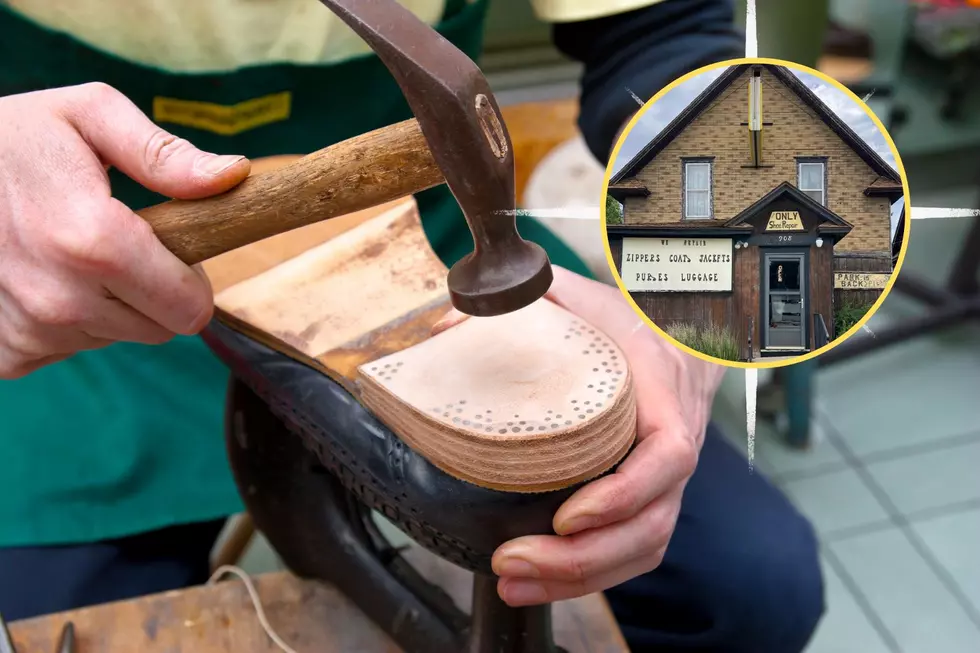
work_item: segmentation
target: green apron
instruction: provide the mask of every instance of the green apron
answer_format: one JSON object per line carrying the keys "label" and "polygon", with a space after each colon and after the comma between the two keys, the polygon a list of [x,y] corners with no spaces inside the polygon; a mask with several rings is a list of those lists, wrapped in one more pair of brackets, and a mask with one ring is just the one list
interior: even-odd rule
{"label": "green apron", "polygon": [[[181,338],[159,347],[119,343],[103,350],[82,353],[19,380],[0,382],[0,444],[4,452],[0,483],[0,546],[34,545],[88,542],[228,516],[242,509],[224,453],[222,415],[227,372],[199,338]],[[292,99],[288,118],[229,135],[162,122],[163,127],[209,151],[258,157],[286,153],[304,153],[412,116],[394,80],[373,55],[329,65],[263,65],[220,74],[179,74],[127,62],[36,24],[0,6],[0,96],[101,80],[116,88],[152,117],[155,97],[229,105],[288,91]],[[471,250],[471,237],[452,197],[444,186],[417,196],[427,236],[447,266]],[[438,30],[473,58],[480,51],[486,1],[450,0]],[[545,247],[554,262],[587,275],[586,266],[552,234],[533,220],[520,218],[520,233]],[[112,171],[113,194],[135,209],[165,200]]]}

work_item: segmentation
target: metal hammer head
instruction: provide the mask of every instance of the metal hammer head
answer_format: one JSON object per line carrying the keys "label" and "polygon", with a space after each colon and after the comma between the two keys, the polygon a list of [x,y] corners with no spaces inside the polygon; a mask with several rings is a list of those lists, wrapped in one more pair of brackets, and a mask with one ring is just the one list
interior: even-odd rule
{"label": "metal hammer head", "polygon": [[474,251],[454,265],[447,278],[452,302],[459,311],[476,316],[491,316],[518,310],[543,296],[552,283],[551,265],[543,248],[520,237],[516,225],[515,173],[512,143],[488,83],[476,64],[441,35],[394,0],[320,0],[370,45],[393,75],[415,115],[432,154],[464,214],[474,239]]}

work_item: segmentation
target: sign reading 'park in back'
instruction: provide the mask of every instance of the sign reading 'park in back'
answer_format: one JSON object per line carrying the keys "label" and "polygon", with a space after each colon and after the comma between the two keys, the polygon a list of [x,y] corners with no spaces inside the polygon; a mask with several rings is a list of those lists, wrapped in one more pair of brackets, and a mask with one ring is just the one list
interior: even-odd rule
{"label": "sign reading 'park in back'", "polygon": [[795,211],[772,211],[765,231],[803,231],[804,227],[799,212]]}
{"label": "sign reading 'park in back'", "polygon": [[621,276],[628,291],[634,292],[671,292],[711,292],[732,291],[733,252],[733,241],[728,238],[623,238]]}
{"label": "sign reading 'park in back'", "polygon": [[847,272],[837,272],[835,275],[835,289],[852,290],[877,290],[885,288],[891,275],[888,273],[869,273]]}

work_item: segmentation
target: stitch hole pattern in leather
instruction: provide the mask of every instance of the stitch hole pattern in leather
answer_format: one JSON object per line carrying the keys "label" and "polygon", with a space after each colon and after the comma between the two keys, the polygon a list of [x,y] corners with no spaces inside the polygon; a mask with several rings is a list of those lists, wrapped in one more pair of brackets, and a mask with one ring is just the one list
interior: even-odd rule
{"label": "stitch hole pattern in leather", "polygon": [[[575,397],[562,407],[555,407],[546,410],[542,407],[530,413],[507,415],[495,414],[492,408],[482,404],[479,398],[461,398],[452,402],[428,408],[427,412],[434,418],[457,427],[463,427],[490,434],[546,433],[558,431],[588,420],[604,407],[604,402],[615,397],[616,392],[623,380],[625,369],[612,341],[586,323],[574,319],[563,338],[572,341],[569,346],[582,347],[581,354],[594,361],[593,375],[584,382]],[[400,363],[371,366],[368,370],[384,381],[392,380],[393,374],[388,368],[397,370]]]}

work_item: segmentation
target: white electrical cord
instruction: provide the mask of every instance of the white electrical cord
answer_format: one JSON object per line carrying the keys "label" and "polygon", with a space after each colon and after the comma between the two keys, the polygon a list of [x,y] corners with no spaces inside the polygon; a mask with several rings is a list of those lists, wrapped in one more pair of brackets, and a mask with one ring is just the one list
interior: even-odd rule
{"label": "white electrical cord", "polygon": [[244,584],[256,611],[259,622],[268,637],[285,653],[298,653],[280,638],[271,626],[268,621],[256,589],[250,576],[240,568],[233,566],[225,565],[218,568],[207,582],[208,587],[214,585],[224,576],[230,574],[239,578]]}

